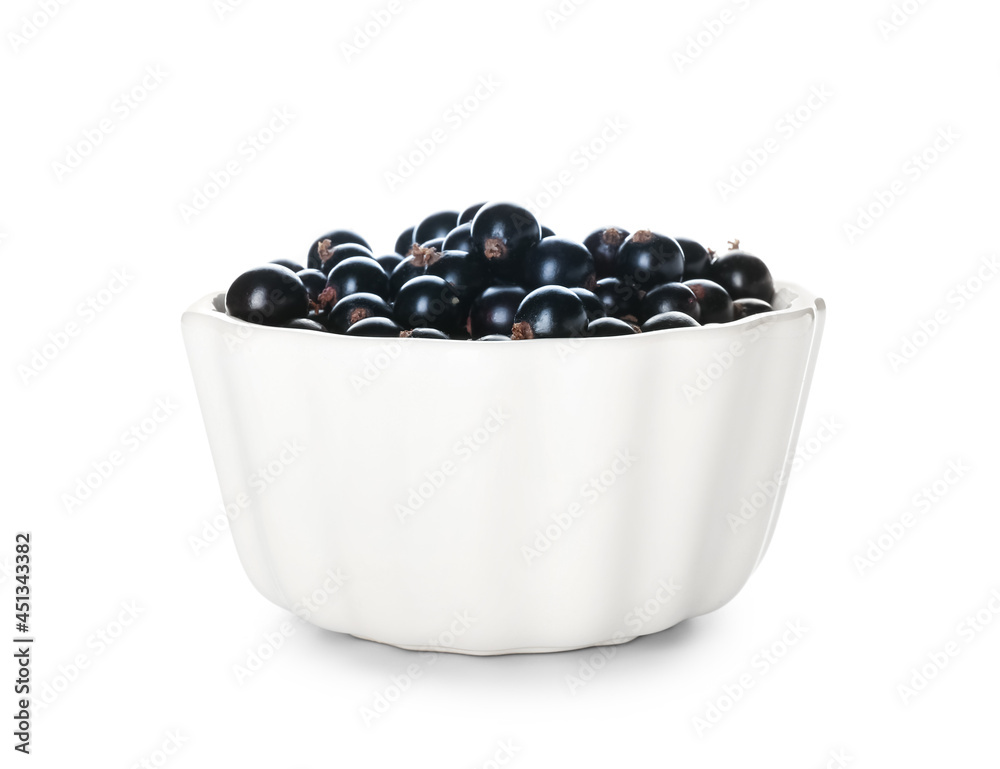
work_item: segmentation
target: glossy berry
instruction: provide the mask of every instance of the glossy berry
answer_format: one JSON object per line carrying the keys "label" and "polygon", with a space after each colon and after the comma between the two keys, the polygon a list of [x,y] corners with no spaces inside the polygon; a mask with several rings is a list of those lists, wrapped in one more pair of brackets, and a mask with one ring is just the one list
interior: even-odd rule
{"label": "glossy berry", "polygon": [[460,299],[454,288],[442,278],[432,275],[424,275],[410,280],[401,287],[395,299],[393,309],[393,317],[400,326],[407,329],[422,327],[436,328],[447,333],[457,329],[464,319]]}
{"label": "glossy berry", "polygon": [[469,328],[472,338],[477,339],[492,335],[502,335],[510,337],[516,312],[527,293],[523,288],[516,286],[494,286],[487,289],[474,300],[470,313]]}
{"label": "glossy berry", "polygon": [[586,247],[569,239],[557,237],[549,237],[541,240],[529,249],[525,255],[521,272],[522,276],[521,284],[530,290],[544,286],[555,285],[571,288],[580,287],[589,289],[594,287],[596,281],[594,259]]}
{"label": "glossy berry", "polygon": [[332,289],[332,294],[327,301],[334,303],[351,294],[364,293],[376,294],[384,299],[388,299],[388,277],[376,260],[361,256],[356,256],[344,260],[337,264],[329,273],[327,284],[327,288]]}
{"label": "glossy berry", "polygon": [[694,291],[688,286],[681,283],[668,283],[656,287],[646,293],[641,302],[640,307],[639,320],[643,322],[656,315],[673,311],[685,313],[695,320],[699,320],[701,315],[700,305]]}
{"label": "glossy berry", "polygon": [[572,288],[571,290],[580,298],[584,306],[589,322],[600,318],[604,318],[607,314],[602,301],[594,293],[583,288]]}
{"label": "glossy berry", "polygon": [[586,237],[583,243],[594,257],[597,278],[618,277],[617,261],[619,248],[630,234],[627,230],[615,227],[609,227],[596,230]]}
{"label": "glossy berry", "polygon": [[445,280],[453,287],[467,309],[473,301],[490,283],[491,277],[484,258],[475,254],[458,251],[445,251],[426,267],[426,275],[434,275]]}
{"label": "glossy berry", "polygon": [[731,243],[736,250],[722,254],[711,263],[710,278],[723,287],[733,299],[753,298],[768,302],[772,300],[774,293],[774,286],[771,274],[765,263],[758,257],[738,249],[739,241]]}
{"label": "glossy berry", "polygon": [[399,236],[394,247],[394,251],[401,256],[406,256],[414,242],[414,234],[416,227],[414,226],[403,231]]}
{"label": "glossy berry", "polygon": [[410,330],[404,330],[398,335],[402,337],[425,339],[444,339],[446,340],[451,338],[446,333],[434,328],[423,327]]}
{"label": "glossy berry", "polygon": [[639,313],[640,301],[639,290],[634,286],[624,283],[617,278],[604,278],[597,281],[593,292],[600,300],[604,306],[606,316],[619,318],[630,317],[636,320]]}
{"label": "glossy berry", "polygon": [[335,266],[345,259],[358,256],[366,257],[374,260],[374,254],[367,248],[358,244],[344,244],[328,248],[326,247],[325,243],[321,243],[319,247],[320,269],[328,275]]}
{"label": "glossy berry", "polygon": [[472,252],[471,223],[467,223],[457,227],[450,232],[444,240],[441,251],[461,251],[468,252]]}
{"label": "glossy berry", "polygon": [[278,259],[270,261],[270,264],[276,264],[285,267],[293,272],[298,273],[304,269],[301,265],[293,261],[286,259]]}
{"label": "glossy berry", "polygon": [[519,277],[521,264],[527,251],[541,240],[541,228],[535,216],[523,207],[508,203],[490,203],[482,207],[473,220],[471,229],[473,252],[486,257],[492,274],[497,278],[515,282]]}
{"label": "glossy berry", "polygon": [[455,226],[460,226],[471,222],[478,212],[487,203],[479,203],[471,206],[464,210],[459,216]]}
{"label": "glossy berry", "polygon": [[296,273],[305,286],[310,302],[317,302],[319,294],[326,288],[327,282],[327,275],[320,270],[316,269],[305,269]]}
{"label": "glossy berry", "polygon": [[511,341],[511,337],[506,335],[498,334],[490,334],[479,338],[478,341]]}
{"label": "glossy berry", "polygon": [[769,303],[758,299],[748,298],[733,301],[734,320],[738,320],[742,318],[773,311],[773,306]]}
{"label": "glossy berry", "polygon": [[422,244],[430,240],[446,237],[451,230],[455,228],[460,213],[456,211],[442,211],[427,217],[416,226],[413,237],[413,242]]}
{"label": "glossy berry", "polygon": [[398,338],[402,330],[393,320],[383,317],[369,317],[353,324],[347,329],[346,334],[350,336]]}
{"label": "glossy berry", "polygon": [[392,309],[384,299],[374,294],[362,293],[356,293],[342,298],[331,308],[324,321],[327,328],[334,333],[344,334],[354,324],[367,318],[379,317],[392,318]]}
{"label": "glossy berry", "polygon": [[703,278],[710,278],[709,267],[711,260],[711,255],[708,249],[699,242],[684,238],[676,238],[677,243],[681,246],[684,256],[684,267],[683,280]]}
{"label": "glossy berry", "polygon": [[377,257],[376,260],[383,269],[387,276],[391,274],[395,267],[403,260],[404,256],[397,253]]}
{"label": "glossy berry", "polygon": [[696,327],[700,325],[698,322],[685,313],[671,311],[656,315],[644,322],[641,327],[641,332],[648,332],[669,329],[689,327]]}
{"label": "glossy berry", "polygon": [[279,326],[297,318],[304,318],[308,312],[308,293],[300,278],[288,268],[272,264],[252,269],[237,277],[227,291],[225,303],[227,313],[232,316],[253,323],[264,325]]}
{"label": "glossy berry", "polygon": [[557,286],[545,286],[530,292],[521,303],[515,315],[512,333],[512,339],[517,340],[544,338],[562,338],[583,336],[587,328],[588,320],[582,300],[569,289]]}
{"label": "glossy berry", "polygon": [[719,323],[727,323],[733,320],[733,303],[731,298],[724,288],[711,280],[703,279],[694,279],[683,283],[695,293],[700,309],[700,324]]}
{"label": "glossy berry", "polygon": [[287,328],[291,328],[303,330],[319,331],[320,332],[327,333],[327,329],[315,320],[308,318],[297,318],[283,325]]}
{"label": "glossy berry", "polygon": [[680,245],[671,238],[645,230],[640,230],[629,236],[622,244],[618,253],[618,277],[627,283],[635,285],[642,289],[648,289],[661,284],[681,281],[683,276],[684,258]]}
{"label": "glossy berry", "polygon": [[429,240],[420,244],[421,247],[425,249],[433,249],[440,252],[444,250],[443,245],[446,238],[442,237]]}
{"label": "glossy berry", "polygon": [[357,233],[349,230],[335,230],[324,235],[313,242],[308,253],[307,264],[307,268],[314,269],[319,269],[321,265],[321,261],[319,253],[319,247],[324,241],[328,241],[326,246],[328,250],[340,245],[347,244],[357,244],[371,250],[369,243]]}
{"label": "glossy berry", "polygon": [[433,249],[424,249],[419,246],[412,246],[409,255],[400,262],[389,276],[389,297],[394,299],[401,287],[408,281],[425,274],[427,266],[440,257],[440,253]]}
{"label": "glossy berry", "polygon": [[616,318],[605,317],[596,319],[590,322],[587,329],[587,336],[598,337],[619,336],[638,334],[641,330],[635,325]]}

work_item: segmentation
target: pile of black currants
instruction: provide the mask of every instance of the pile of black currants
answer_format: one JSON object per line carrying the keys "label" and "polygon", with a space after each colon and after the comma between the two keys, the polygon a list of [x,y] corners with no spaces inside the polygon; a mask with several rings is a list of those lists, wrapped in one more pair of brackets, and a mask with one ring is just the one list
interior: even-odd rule
{"label": "pile of black currants", "polygon": [[600,228],[579,242],[557,236],[526,209],[510,203],[489,203],[431,215],[399,236],[393,254],[376,257],[367,241],[353,231],[332,231],[311,244],[306,267],[283,258],[241,274],[228,288],[225,305],[229,315],[254,323],[357,336],[492,340],[614,336],[683,327],[725,323],[772,310],[774,283],[763,260],[739,249],[739,241],[730,242],[730,251],[717,255],[694,240],[668,237],[649,230],[628,231],[617,227]]}

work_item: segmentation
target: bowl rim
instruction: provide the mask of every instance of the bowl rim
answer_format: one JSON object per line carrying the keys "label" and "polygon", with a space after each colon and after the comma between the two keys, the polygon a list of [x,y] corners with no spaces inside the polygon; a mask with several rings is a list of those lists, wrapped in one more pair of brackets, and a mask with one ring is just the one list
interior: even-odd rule
{"label": "bowl rim", "polygon": [[[784,293],[788,306],[768,312],[749,316],[729,323],[655,330],[637,334],[613,337],[581,337],[532,339],[533,345],[543,344],[556,345],[584,341],[588,344],[604,343],[622,344],[649,337],[659,337],[665,334],[687,334],[750,329],[760,324],[795,318],[805,314],[817,314],[825,311],[825,301],[819,296],[795,283],[784,281],[775,281],[775,296]],[[182,314],[182,323],[186,324],[195,317],[205,317],[225,326],[257,332],[303,334],[325,338],[332,337],[347,343],[370,345],[374,342],[395,342],[397,338],[352,336],[332,333],[319,334],[315,331],[252,323],[229,315],[216,307],[216,303],[223,307],[226,291],[220,290],[205,295],[191,304]],[[427,339],[408,337],[398,337],[399,341],[405,343],[435,343],[441,345],[456,345],[475,340],[443,339]],[[509,345],[495,344],[490,348],[507,348]]]}

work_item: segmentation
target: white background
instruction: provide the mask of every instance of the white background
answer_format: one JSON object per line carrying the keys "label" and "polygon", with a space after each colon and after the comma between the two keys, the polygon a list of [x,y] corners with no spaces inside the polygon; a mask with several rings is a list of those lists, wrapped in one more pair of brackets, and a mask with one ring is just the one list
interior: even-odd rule
{"label": "white background", "polygon": [[[487,766],[503,739],[517,747],[510,766],[834,766],[878,767],[995,765],[1000,602],[996,495],[998,279],[974,282],[996,245],[998,146],[996,3],[911,1],[891,28],[892,2],[801,3],[788,0],[662,4],[589,0],[556,24],[546,3],[401,0],[389,24],[353,56],[342,48],[384,3],[241,3],[222,16],[211,0],[172,3],[68,2],[46,20],[43,1],[9,0],[0,15],[0,141],[3,380],[2,638],[12,635],[13,533],[29,529],[34,537],[34,683],[63,689],[53,704],[34,715],[33,757],[12,759],[11,719],[5,721],[2,765],[129,767],[155,753],[173,731],[184,739],[169,767]],[[544,224],[579,239],[596,226],[648,227],[722,246],[733,236],[767,259],[774,273],[826,297],[831,310],[803,435],[809,460],[793,477],[770,552],[743,592],[724,609],[623,647],[574,695],[566,677],[581,674],[594,651],[481,659],[447,655],[427,669],[383,716],[366,726],[361,714],[416,655],[305,626],[258,595],[244,576],[228,533],[196,555],[190,543],[218,513],[220,498],[180,336],[181,310],[250,266],[279,257],[301,259],[310,240],[332,227],[354,227],[386,253],[402,228],[439,208],[461,208],[485,198],[536,202]],[[117,448],[126,460],[82,505],[65,505],[79,479]],[[906,705],[897,687],[950,641],[958,654]],[[295,630],[260,670],[240,683],[233,669],[288,620]],[[436,129],[446,138],[403,183],[391,186],[385,174]],[[182,207],[234,158],[241,170],[198,215],[185,217]],[[754,684],[712,729],[699,733],[696,721],[747,673]],[[158,397],[177,410],[133,451],[120,436],[153,412]],[[240,147],[281,108],[295,117],[253,160]],[[868,569],[856,557],[903,517],[914,524]],[[788,621],[808,630],[765,674],[756,655],[780,640]],[[733,192],[718,186],[770,138],[775,152]],[[108,285],[115,269],[129,275],[128,285],[93,317],[78,308]],[[610,118],[626,127],[584,166],[578,149],[595,141]],[[104,121],[113,128],[74,169],[66,155]],[[898,180],[906,191],[852,234],[846,230]],[[27,374],[24,367],[72,321],[80,333]],[[119,100],[157,66],[164,73],[133,110]],[[14,712],[11,656],[4,651],[2,714]],[[140,615],[126,627],[116,625],[123,602],[134,602]],[[957,136],[943,153],[930,149],[941,130]],[[972,280],[972,298],[960,307],[952,291]],[[943,494],[931,504],[915,498],[936,482]],[[952,461],[969,468],[951,484],[943,480]],[[941,311],[948,321],[925,333],[919,325]],[[791,130],[785,114],[802,107],[807,119]],[[474,95],[480,77],[498,84],[492,94]],[[452,106],[468,98],[476,108],[464,118]],[[971,633],[965,618],[979,612],[986,623]],[[918,176],[911,158],[926,151],[929,160]],[[815,87],[829,96],[803,108]],[[552,193],[563,170],[573,182]]]}

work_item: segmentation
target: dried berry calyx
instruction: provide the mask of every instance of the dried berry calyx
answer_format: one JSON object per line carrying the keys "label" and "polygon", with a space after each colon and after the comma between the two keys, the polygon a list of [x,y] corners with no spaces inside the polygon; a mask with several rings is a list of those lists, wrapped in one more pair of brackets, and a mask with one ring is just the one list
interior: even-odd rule
{"label": "dried berry calyx", "polygon": [[409,256],[413,257],[413,263],[419,267],[425,267],[432,264],[440,258],[440,253],[435,247],[425,248],[419,245],[414,245],[410,250]]}
{"label": "dried berry calyx", "polygon": [[367,241],[352,230],[332,230],[312,241],[305,269],[299,261],[282,257],[237,277],[226,296],[226,311],[236,318],[259,324],[361,336],[393,336],[418,339],[501,340],[618,336],[690,325],[727,323],[774,310],[775,285],[765,262],[742,249],[740,239],[731,240],[724,254],[689,238],[671,237],[647,228],[631,231],[619,226],[601,226],[579,241],[542,226],[533,212],[516,203],[492,202],[431,214],[395,236],[394,253],[373,252]]}

